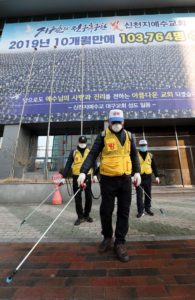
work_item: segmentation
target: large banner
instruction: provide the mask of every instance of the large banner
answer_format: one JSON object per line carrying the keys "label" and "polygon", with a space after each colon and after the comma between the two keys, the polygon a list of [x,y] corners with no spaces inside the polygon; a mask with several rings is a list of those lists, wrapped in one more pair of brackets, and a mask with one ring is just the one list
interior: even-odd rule
{"label": "large banner", "polygon": [[47,122],[49,117],[54,122],[80,120],[81,116],[81,106],[83,105],[84,120],[104,120],[111,108],[122,108],[129,119],[183,118],[195,116],[195,90],[194,86],[195,78],[195,14],[169,14],[167,15],[152,15],[78,19],[6,24],[0,41],[0,63],[2,67],[0,71],[0,124],[18,123],[22,114],[22,122]]}

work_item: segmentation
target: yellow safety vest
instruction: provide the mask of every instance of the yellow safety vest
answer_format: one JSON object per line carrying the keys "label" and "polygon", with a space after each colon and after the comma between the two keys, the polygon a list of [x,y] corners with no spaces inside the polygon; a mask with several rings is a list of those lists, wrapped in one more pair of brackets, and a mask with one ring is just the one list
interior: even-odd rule
{"label": "yellow safety vest", "polygon": [[[79,152],[81,151],[75,150],[73,156],[74,156],[74,160],[72,166],[71,165],[72,170],[72,174],[75,175],[79,175],[80,173],[80,169],[89,152],[89,150],[87,147],[84,152],[84,153],[83,157],[82,154]],[[91,168],[88,173],[89,174],[93,173],[92,172]]]}
{"label": "yellow safety vest", "polygon": [[140,164],[141,170],[141,174],[152,174],[152,169],[151,165],[152,161],[152,154],[148,152],[146,156],[145,161],[140,154],[141,153],[138,153]]}
{"label": "yellow safety vest", "polygon": [[128,132],[125,130],[126,139],[124,145],[122,146],[117,137],[114,133],[111,132],[109,128],[107,128],[105,132],[104,143],[104,148],[103,148],[100,160],[100,174],[108,176],[120,176],[124,174],[129,175],[132,173],[132,163],[130,157],[131,142],[130,141]]}

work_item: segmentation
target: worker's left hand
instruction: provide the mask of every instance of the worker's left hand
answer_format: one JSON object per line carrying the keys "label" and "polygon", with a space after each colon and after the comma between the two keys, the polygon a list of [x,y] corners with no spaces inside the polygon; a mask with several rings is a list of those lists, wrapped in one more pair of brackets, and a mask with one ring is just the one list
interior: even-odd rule
{"label": "worker's left hand", "polygon": [[141,184],[141,178],[140,173],[135,173],[132,179],[132,181],[136,188],[137,187]]}
{"label": "worker's left hand", "polygon": [[78,186],[78,187],[82,186],[86,178],[86,174],[84,173],[80,173],[77,180]]}
{"label": "worker's left hand", "polygon": [[158,185],[160,182],[160,181],[159,177],[156,177],[155,180]]}
{"label": "worker's left hand", "polygon": [[92,179],[93,184],[94,183],[98,182],[98,179],[96,175],[94,175]]}

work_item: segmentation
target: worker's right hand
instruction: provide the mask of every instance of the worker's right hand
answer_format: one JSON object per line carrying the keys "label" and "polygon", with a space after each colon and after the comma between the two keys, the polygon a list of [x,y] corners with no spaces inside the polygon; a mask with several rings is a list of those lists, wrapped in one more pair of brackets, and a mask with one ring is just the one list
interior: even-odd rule
{"label": "worker's right hand", "polygon": [[155,180],[157,184],[160,184],[160,180],[159,177],[156,177]]}
{"label": "worker's right hand", "polygon": [[135,187],[138,187],[141,183],[141,178],[140,173],[135,173],[132,179],[132,181]]}
{"label": "worker's right hand", "polygon": [[60,186],[65,184],[65,178],[62,178],[59,183],[59,187]]}
{"label": "worker's right hand", "polygon": [[96,175],[95,174],[92,178],[92,182],[94,183],[98,182],[98,179]]}
{"label": "worker's right hand", "polygon": [[83,184],[86,178],[86,174],[84,173],[80,173],[77,180],[78,186],[79,187],[81,187]]}

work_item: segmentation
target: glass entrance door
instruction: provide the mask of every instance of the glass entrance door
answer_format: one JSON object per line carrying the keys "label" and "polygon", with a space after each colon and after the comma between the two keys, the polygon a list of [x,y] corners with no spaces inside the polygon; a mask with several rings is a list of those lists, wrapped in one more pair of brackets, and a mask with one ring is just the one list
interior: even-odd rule
{"label": "glass entrance door", "polygon": [[153,148],[150,148],[149,151],[154,154],[154,156],[159,172],[160,177],[161,185],[176,185],[181,186],[183,185],[180,166],[179,157],[178,152],[176,147],[163,147],[155,148],[157,147]]}
{"label": "glass entrance door", "polygon": [[179,148],[180,150],[181,166],[182,176],[184,184],[184,186],[188,186],[195,185],[195,168],[194,164],[195,154],[195,148],[188,146],[186,147],[181,147]]}

